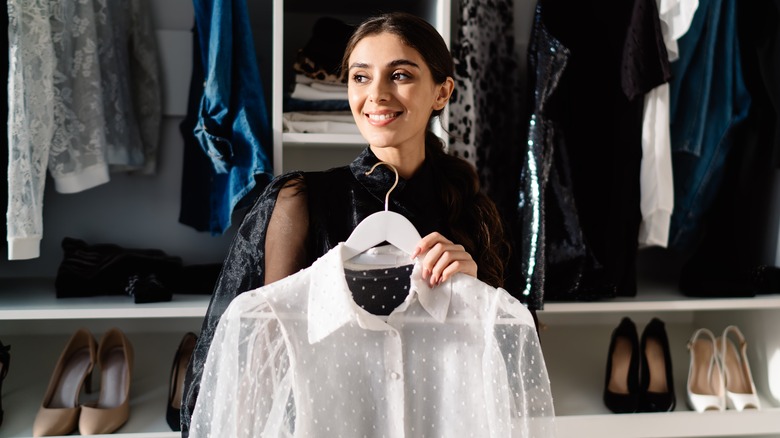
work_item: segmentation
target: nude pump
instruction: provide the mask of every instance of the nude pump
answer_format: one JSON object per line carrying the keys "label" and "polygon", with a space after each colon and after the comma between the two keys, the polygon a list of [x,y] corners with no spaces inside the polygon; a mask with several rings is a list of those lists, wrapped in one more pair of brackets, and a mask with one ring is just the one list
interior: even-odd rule
{"label": "nude pump", "polygon": [[98,354],[98,362],[101,374],[100,392],[97,402],[82,407],[81,414],[79,418],[79,430],[82,435],[109,434],[120,428],[129,419],[129,396],[132,367],[134,355],[132,345],[124,333],[117,328],[113,328],[106,332],[101,339]]}
{"label": "nude pump", "polygon": [[87,393],[91,391],[91,381],[90,376],[95,364],[97,345],[93,335],[87,330],[82,328],[74,333],[57,361],[41,405],[35,418],[33,426],[33,436],[37,437],[69,434],[77,427],[80,411],[79,396],[82,386],[86,386]]}

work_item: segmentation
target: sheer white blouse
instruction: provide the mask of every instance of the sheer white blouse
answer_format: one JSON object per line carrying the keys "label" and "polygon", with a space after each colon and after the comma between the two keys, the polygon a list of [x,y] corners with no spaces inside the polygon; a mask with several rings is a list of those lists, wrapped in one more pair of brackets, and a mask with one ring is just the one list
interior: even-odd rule
{"label": "sheer white blouse", "polygon": [[342,262],[342,243],[317,260],[312,266],[284,279],[238,296],[224,312],[209,351],[190,430],[191,437],[489,437],[545,437],[554,435],[552,395],[544,360],[530,311],[501,288],[497,289],[462,273],[432,289],[422,278],[419,263],[415,263],[410,279],[388,283],[388,293],[402,293],[407,299],[387,317],[369,314],[354,302],[345,277],[345,268],[365,275],[380,274],[387,268],[409,264],[409,256],[389,246],[375,248],[352,262]]}

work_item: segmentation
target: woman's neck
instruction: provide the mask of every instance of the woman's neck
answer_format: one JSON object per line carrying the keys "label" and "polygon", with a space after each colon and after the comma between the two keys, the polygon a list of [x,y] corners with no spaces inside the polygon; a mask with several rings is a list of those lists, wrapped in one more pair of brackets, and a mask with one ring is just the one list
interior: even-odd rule
{"label": "woman's neck", "polygon": [[409,180],[423,164],[425,157],[425,151],[424,147],[408,148],[405,149],[392,147],[376,148],[371,145],[371,150],[380,161],[386,162],[392,164],[398,171],[400,177]]}

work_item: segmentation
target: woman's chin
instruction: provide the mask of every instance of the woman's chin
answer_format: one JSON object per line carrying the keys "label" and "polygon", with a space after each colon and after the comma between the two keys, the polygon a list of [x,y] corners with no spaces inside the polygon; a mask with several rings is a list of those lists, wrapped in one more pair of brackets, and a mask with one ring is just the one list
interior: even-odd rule
{"label": "woman's chin", "polygon": [[386,148],[394,146],[396,142],[386,136],[377,135],[369,136],[363,135],[364,139],[366,139],[370,146],[376,148]]}

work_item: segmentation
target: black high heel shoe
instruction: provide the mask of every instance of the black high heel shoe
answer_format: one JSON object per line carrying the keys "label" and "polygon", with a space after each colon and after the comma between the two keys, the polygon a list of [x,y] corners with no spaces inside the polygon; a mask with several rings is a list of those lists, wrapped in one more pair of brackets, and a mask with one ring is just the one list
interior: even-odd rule
{"label": "black high heel shoe", "polygon": [[2,406],[2,384],[8,372],[10,363],[10,345],[4,345],[0,341],[0,426],[3,422],[3,416],[4,412]]}
{"label": "black high heel shoe", "polygon": [[181,431],[180,413],[185,373],[194,350],[195,345],[198,337],[192,332],[188,332],[183,337],[177,349],[172,366],[170,377],[168,403],[166,411],[166,419],[169,426],[173,431]]}
{"label": "black high heel shoe", "polygon": [[603,399],[606,406],[614,413],[632,413],[637,412],[639,404],[639,354],[638,337],[636,327],[631,319],[624,317],[612,333],[607,360],[606,375]]}
{"label": "black high heel shoe", "polygon": [[674,410],[676,403],[676,399],[674,389],[671,358],[667,335],[664,322],[654,317],[647,325],[642,333],[640,347],[642,364],[641,365],[640,412],[666,412]]}

